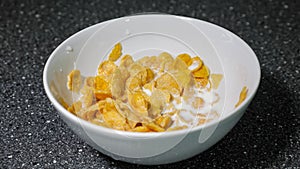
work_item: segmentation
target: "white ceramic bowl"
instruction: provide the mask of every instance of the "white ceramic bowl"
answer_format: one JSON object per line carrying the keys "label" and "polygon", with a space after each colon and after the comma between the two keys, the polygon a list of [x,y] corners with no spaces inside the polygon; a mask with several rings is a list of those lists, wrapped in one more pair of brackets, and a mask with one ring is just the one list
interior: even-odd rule
{"label": "white ceramic bowl", "polygon": [[[150,165],[171,163],[186,159],[203,152],[217,142],[228,133],[241,117],[254,96],[258,87],[260,79],[260,66],[255,54],[247,44],[237,36],[225,29],[207,22],[190,18],[170,15],[153,14],[149,15],[138,15],[120,18],[100,23],[82,30],[69,38],[56,48],[46,63],[43,78],[45,90],[50,100],[58,111],[62,119],[68,124],[71,129],[90,145],[101,152],[116,159],[132,163],[145,164]],[[221,115],[218,119],[201,126],[177,131],[157,133],[140,133],[119,131],[95,125],[79,118],[68,112],[58,101],[58,96],[63,97],[69,104],[72,100],[72,96],[66,87],[67,74],[76,66],[84,76],[95,75],[98,64],[102,61],[114,45],[121,40],[124,52],[132,54],[134,58],[144,55],[155,55],[163,51],[167,51],[172,54],[187,52],[200,56],[213,72],[224,74],[224,78],[217,92],[221,95],[219,108]],[[233,108],[239,97],[239,94],[243,86],[247,86],[249,91],[246,100],[237,108]]]}

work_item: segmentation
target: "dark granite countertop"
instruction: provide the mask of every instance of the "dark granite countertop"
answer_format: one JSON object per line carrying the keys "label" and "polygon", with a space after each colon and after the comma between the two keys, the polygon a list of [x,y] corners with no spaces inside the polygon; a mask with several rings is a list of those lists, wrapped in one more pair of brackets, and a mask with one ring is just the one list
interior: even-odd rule
{"label": "dark granite countertop", "polygon": [[0,139],[0,168],[131,168],[153,168],[148,166],[138,166],[114,160],[96,151],[76,136],[59,117],[57,113],[46,96],[42,83],[42,73],[46,60],[54,49],[69,36],[86,27],[110,19],[131,14],[145,12],[160,12],[188,16],[208,21],[217,24],[230,30],[238,35],[248,43],[256,53],[261,64],[262,78],[258,93],[240,121],[227,136],[214,146],[200,155],[178,163],[152,167],[157,168],[275,168],[300,167],[300,27],[300,0],[283,1],[279,0],[257,1],[224,1],[220,0],[216,1],[205,0],[201,1],[140,1],[136,0],[100,1],[89,0],[71,1],[32,1],[0,0],[0,7]]}

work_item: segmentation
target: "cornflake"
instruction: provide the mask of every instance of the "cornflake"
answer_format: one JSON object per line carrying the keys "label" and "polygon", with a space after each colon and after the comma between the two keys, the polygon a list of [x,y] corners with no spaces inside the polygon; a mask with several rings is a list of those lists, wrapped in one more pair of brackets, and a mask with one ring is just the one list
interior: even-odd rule
{"label": "cornflake", "polygon": [[72,70],[68,76],[68,81],[67,85],[68,89],[72,91],[77,92],[80,90],[81,82],[81,75],[79,70]]}
{"label": "cornflake", "polygon": [[248,90],[246,86],[244,86],[241,91],[240,94],[239,99],[235,106],[236,107],[237,107],[245,100],[247,96]]}

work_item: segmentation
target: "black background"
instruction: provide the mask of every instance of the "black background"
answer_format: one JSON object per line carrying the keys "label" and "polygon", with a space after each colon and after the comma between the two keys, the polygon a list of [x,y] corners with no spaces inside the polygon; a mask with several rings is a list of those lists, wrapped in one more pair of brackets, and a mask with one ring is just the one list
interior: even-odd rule
{"label": "black background", "polygon": [[[249,1],[241,0],[225,1],[221,0],[215,1],[208,0],[194,1],[143,1],[139,0],[99,1],[88,0],[84,1],[28,1],[0,0],[0,144],[0,168],[144,168],[275,168],[300,167],[300,76],[300,31],[299,27],[300,17],[300,1],[296,0],[284,1],[277,0],[261,1]],[[59,117],[45,94],[42,83],[42,73],[46,60],[54,49],[66,38],[80,30],[94,24],[114,18],[142,12],[159,12],[187,16],[200,19],[214,23],[226,28],[237,34],[248,43],[257,55],[261,65],[262,73],[261,85],[255,98],[240,121],[227,136],[214,146],[202,154],[187,160],[173,164],[152,167],[134,165],[114,160],[96,151],[77,137]]]}

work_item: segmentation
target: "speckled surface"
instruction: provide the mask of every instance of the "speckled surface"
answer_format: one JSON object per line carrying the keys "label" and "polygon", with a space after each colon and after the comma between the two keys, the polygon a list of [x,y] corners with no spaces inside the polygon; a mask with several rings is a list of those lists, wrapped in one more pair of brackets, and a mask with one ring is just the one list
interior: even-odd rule
{"label": "speckled surface", "polygon": [[156,168],[257,168],[277,168],[300,167],[300,27],[300,4],[299,0],[281,1],[225,1],[171,1],[167,3],[160,1],[91,1],[72,1],[68,2],[42,1],[10,1],[0,0],[0,7],[0,139],[0,168],[135,168],[153,168],[148,166],[138,166],[114,160],[98,152],[85,143],[74,134],[59,117],[45,94],[42,83],[42,73],[46,60],[54,49],[65,39],[76,32],[93,24],[113,18],[141,12],[161,12],[182,15],[197,18],[215,23],[232,31],[244,39],[256,53],[261,64],[262,74],[262,81],[257,94],[247,112],[236,126],[227,136],[214,146],[205,152],[193,158],[174,164],[152,167]]}

